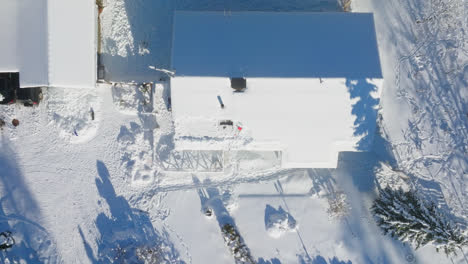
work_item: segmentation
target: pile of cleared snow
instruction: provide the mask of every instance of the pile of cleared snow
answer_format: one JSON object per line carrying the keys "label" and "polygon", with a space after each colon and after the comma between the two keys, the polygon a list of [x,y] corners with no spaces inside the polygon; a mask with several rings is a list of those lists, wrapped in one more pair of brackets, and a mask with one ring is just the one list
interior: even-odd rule
{"label": "pile of cleared snow", "polygon": [[60,137],[72,143],[81,143],[86,142],[95,137],[100,121],[100,102],[94,89],[75,89],[49,88],[47,92],[48,102],[48,116],[49,124],[56,128]]}
{"label": "pile of cleared snow", "polygon": [[134,40],[126,10],[125,1],[120,0],[118,1],[106,1],[107,3],[101,18],[102,28],[103,53],[107,53],[113,56],[118,56],[125,57],[134,53]]}
{"label": "pile of cleared snow", "polygon": [[119,133],[117,137],[121,152],[121,168],[127,176],[132,185],[145,185],[153,182],[154,176],[156,171],[153,163],[154,129],[158,127],[155,115],[152,114],[153,108],[153,86],[151,83],[143,84],[129,84],[117,83],[112,86],[112,95],[114,107],[119,111],[125,114],[133,115],[137,115],[139,119],[133,121],[128,125],[121,125]]}
{"label": "pile of cleared snow", "polygon": [[266,205],[265,214],[265,226],[266,230],[271,237],[276,238],[281,237],[284,233],[288,232],[295,231],[296,227],[296,220],[287,212],[280,206],[276,209],[270,205]]}
{"label": "pile of cleared snow", "polygon": [[139,124],[135,122],[131,122],[129,126],[122,125],[117,139],[121,149],[121,167],[129,177],[131,180],[132,184],[140,185],[149,183],[153,181],[155,171],[153,165],[153,133],[151,127],[144,122],[144,120],[154,118],[153,116],[148,116],[148,118],[141,119],[144,124]]}
{"label": "pile of cleared snow", "polygon": [[140,112],[152,112],[152,85],[150,84],[143,85],[131,84],[126,84],[118,83],[113,86],[112,89],[113,102],[117,109],[122,112],[128,114],[137,114]]}
{"label": "pile of cleared snow", "polygon": [[0,92],[0,102],[2,102],[5,98]]}

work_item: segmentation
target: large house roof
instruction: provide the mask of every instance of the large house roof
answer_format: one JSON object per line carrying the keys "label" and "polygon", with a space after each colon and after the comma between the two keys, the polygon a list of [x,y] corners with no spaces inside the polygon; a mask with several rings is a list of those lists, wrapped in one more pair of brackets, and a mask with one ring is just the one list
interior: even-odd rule
{"label": "large house roof", "polygon": [[[375,132],[379,91],[382,85],[381,73],[372,14],[322,13],[273,13],[251,12],[230,13],[216,12],[179,12],[175,15],[173,53],[173,67],[176,71],[176,77],[171,79],[171,91],[173,115],[175,127],[175,148],[181,150],[226,150],[281,151],[282,166],[286,168],[333,168],[337,166],[338,153],[344,151],[369,150]],[[233,89],[232,77],[245,77],[246,89]]]}
{"label": "large house roof", "polygon": [[172,65],[178,76],[257,77],[286,77],[305,78],[309,77],[332,78],[382,78],[376,39],[373,15],[368,13],[313,13],[245,12],[201,12],[177,11],[174,20],[174,27]]}
{"label": "large house roof", "polygon": [[0,24],[2,28],[0,35],[0,72],[20,72],[20,87],[49,86],[88,88],[95,86],[96,78],[96,11],[95,0],[33,0],[11,1],[3,1],[0,10]]}

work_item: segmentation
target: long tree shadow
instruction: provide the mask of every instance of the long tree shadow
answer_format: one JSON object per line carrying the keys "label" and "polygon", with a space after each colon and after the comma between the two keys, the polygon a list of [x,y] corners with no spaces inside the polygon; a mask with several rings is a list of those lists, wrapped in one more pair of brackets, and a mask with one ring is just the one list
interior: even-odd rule
{"label": "long tree shadow", "polygon": [[[412,187],[418,194],[436,204],[439,209],[443,211],[446,216],[456,223],[466,226],[466,221],[460,216],[455,215],[453,211],[448,205],[441,185],[439,182],[432,180],[428,180],[413,174],[409,171],[404,171],[405,175],[411,177],[411,181]],[[375,132],[374,141],[371,148],[372,157],[367,160],[373,160],[374,168],[375,169],[379,166],[378,162],[383,162],[388,164],[391,168],[396,169],[401,172],[399,169],[398,159],[394,155],[398,155],[397,150],[393,148],[392,144],[383,136],[382,126],[380,118],[377,123],[377,128]],[[372,179],[376,184],[378,189],[382,188],[376,179]],[[374,178],[374,175],[370,176]]]}
{"label": "long tree shadow", "polygon": [[[382,237],[381,231],[374,221],[371,213],[369,209],[373,201],[377,194],[378,184],[375,177],[375,170],[380,164],[379,157],[372,152],[342,152],[339,156],[338,167],[336,173],[337,182],[343,189],[347,196],[351,209],[348,215],[344,219],[342,226],[343,232],[343,240],[346,246],[359,253],[362,263],[374,263],[378,260],[381,263],[395,263],[396,260],[404,262],[406,257],[410,255],[413,256],[413,250],[405,244],[397,240]],[[381,242],[375,243],[376,239]]]}
{"label": "long tree shadow", "polygon": [[[218,188],[210,186],[211,182],[207,180],[202,184],[196,176],[192,177],[194,184],[198,187],[197,191],[200,198],[201,206],[203,213],[210,215],[214,214],[221,230],[224,240],[234,257],[235,263],[240,264],[255,264],[256,262],[251,254],[250,250],[247,246],[244,240],[240,234],[234,220],[230,215],[223,202]],[[206,189],[202,187],[206,185]]]}
{"label": "long tree shadow", "polygon": [[[235,226],[234,219],[230,215],[226,208],[221,199],[221,195],[217,187],[209,187],[210,183],[209,179],[202,184],[197,177],[193,176],[193,181],[195,185],[199,187],[197,191],[199,195],[202,208],[202,210],[206,212],[206,210],[212,210],[221,228],[225,225],[228,224]],[[208,187],[204,188],[202,186],[208,186]]]}
{"label": "long tree shadow", "polygon": [[[444,199],[452,211],[442,210],[449,214],[455,213],[463,217],[468,214],[468,197],[465,176],[468,166],[467,146],[466,141],[468,137],[468,120],[466,115],[468,110],[466,93],[460,92],[466,90],[468,67],[466,63],[466,50],[464,43],[467,34],[466,27],[453,25],[463,25],[465,18],[466,8],[461,1],[441,1],[435,4],[422,0],[401,2],[397,9],[393,3],[382,2],[376,12],[384,22],[380,24],[383,39],[391,39],[393,43],[398,43],[394,57],[397,64],[395,71],[387,72],[386,85],[389,89],[388,106],[397,101],[406,108],[393,107],[383,113],[387,129],[394,132],[390,135],[399,141],[394,144],[395,152],[399,154],[401,170],[414,179],[416,192],[427,200],[431,201],[444,208]],[[386,120],[399,115],[403,116],[400,122],[391,123]],[[438,183],[424,185],[431,180]],[[392,44],[388,50],[395,48],[397,44]],[[461,222],[466,225],[466,218]],[[426,179],[420,182],[420,178]]]}
{"label": "long tree shadow", "polygon": [[97,253],[93,252],[92,245],[86,239],[81,227],[79,227],[80,236],[82,237],[87,255],[89,259],[93,263],[144,263],[144,259],[150,259],[156,263],[185,263],[179,257],[178,253],[169,239],[166,230],[160,233],[155,230],[147,213],[140,210],[131,208],[127,201],[124,197],[117,195],[111,182],[109,173],[103,162],[97,160],[97,171],[99,176],[96,180],[96,186],[100,195],[108,205],[110,216],[103,212],[98,215],[95,222],[97,228],[99,232],[99,236],[96,240],[97,248]]}
{"label": "long tree shadow", "polygon": [[306,169],[306,173],[312,182],[313,183],[311,188],[310,191],[311,194],[318,194],[323,191],[324,191],[328,194],[334,195],[333,194],[335,193],[336,185],[336,181],[333,177],[333,175],[334,169]]}
{"label": "long tree shadow", "polygon": [[7,139],[3,137],[0,140],[0,186],[1,190],[0,207],[0,232],[11,232],[15,242],[13,246],[5,251],[0,251],[0,262],[3,263],[40,263],[59,263],[60,259],[55,244],[52,240],[47,230],[37,222],[41,217],[40,209],[23,179],[23,174],[17,162],[16,156]]}
{"label": "long tree shadow", "polygon": [[377,112],[379,103],[379,99],[372,95],[377,92],[377,86],[371,83],[366,79],[360,79],[356,80],[346,79],[346,85],[349,90],[351,99],[358,99],[358,101],[352,105],[352,114],[356,116],[354,123],[354,136],[361,137],[357,146],[358,150],[366,151],[370,150],[374,141],[374,137],[376,130]]}

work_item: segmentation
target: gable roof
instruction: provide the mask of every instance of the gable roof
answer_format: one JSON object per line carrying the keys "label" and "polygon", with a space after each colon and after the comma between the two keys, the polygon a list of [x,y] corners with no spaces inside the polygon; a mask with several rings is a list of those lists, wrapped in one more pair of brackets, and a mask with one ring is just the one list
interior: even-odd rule
{"label": "gable roof", "polygon": [[279,77],[302,78],[315,77],[328,78],[378,78],[382,77],[372,14],[366,13],[306,13],[242,12],[201,12],[179,11],[175,13],[173,43],[172,66],[178,76],[206,76],[229,77],[237,76],[250,77]]}

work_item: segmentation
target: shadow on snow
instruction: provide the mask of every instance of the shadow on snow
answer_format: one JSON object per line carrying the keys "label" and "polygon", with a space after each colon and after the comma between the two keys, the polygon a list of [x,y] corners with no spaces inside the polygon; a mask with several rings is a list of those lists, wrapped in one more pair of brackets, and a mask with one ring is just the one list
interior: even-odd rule
{"label": "shadow on snow", "polygon": [[[398,9],[390,2],[382,2],[378,10],[382,21],[403,21],[404,26],[395,27],[395,23],[384,23],[380,25],[382,31],[389,35],[385,38],[399,45],[394,56],[397,68],[385,78],[386,91],[390,96],[389,104],[398,103],[399,108],[394,108],[394,112],[383,112],[384,119],[401,114],[401,123],[386,123],[386,129],[393,132],[392,137],[399,138],[394,147],[400,162],[399,169],[412,178],[415,184],[414,188],[425,200],[432,201],[441,207],[446,214],[456,213],[460,216],[466,216],[468,211],[467,203],[468,197],[464,176],[468,168],[468,157],[467,153],[468,123],[467,115],[468,109],[466,88],[468,83],[468,65],[466,65],[466,51],[464,43],[467,34],[466,27],[453,25],[462,25],[466,17],[466,9],[462,4],[455,1],[441,1],[435,4],[423,0],[403,1]],[[466,219],[452,218],[466,226]],[[451,209],[446,207],[447,202]]]}
{"label": "shadow on snow", "polygon": [[2,195],[0,199],[0,232],[10,231],[15,241],[15,245],[11,248],[4,251],[0,251],[0,263],[7,263],[8,260],[13,263],[26,261],[28,263],[56,263],[60,262],[60,258],[57,254],[55,246],[49,235],[47,230],[40,225],[37,221],[41,218],[41,213],[36,202],[24,181],[22,172],[17,162],[17,158],[7,139],[3,137],[0,140],[0,186]]}
{"label": "shadow on snow", "polygon": [[[314,257],[311,264],[352,264],[352,262],[348,260],[349,261],[342,261],[337,258],[338,257],[333,257],[332,259],[328,259],[328,261],[323,257],[319,255],[315,257]],[[300,259],[300,264],[305,264],[306,262],[302,259]]]}
{"label": "shadow on snow", "polygon": [[395,255],[398,259],[403,264],[407,255],[413,256],[413,250],[405,244],[388,236],[382,237],[382,232],[373,220],[373,216],[369,209],[373,201],[377,195],[378,183],[375,177],[375,169],[380,166],[380,158],[373,152],[364,152],[360,153],[352,152],[342,152],[339,156],[338,167],[336,170],[336,181],[342,188],[348,199],[351,209],[349,215],[345,217],[342,226],[343,230],[350,235],[343,235],[344,244],[351,250],[359,252],[362,263],[371,264],[378,260],[379,263],[396,263]]}
{"label": "shadow on snow", "polygon": [[346,82],[350,95],[350,99],[358,99],[352,106],[352,114],[357,117],[354,122],[355,130],[353,135],[362,137],[358,143],[358,150],[366,151],[370,150],[373,142],[376,129],[377,112],[379,103],[379,98],[374,98],[373,93],[377,93],[377,87],[373,84],[369,83],[366,79],[356,79],[358,80],[347,79]]}
{"label": "shadow on snow", "polygon": [[143,263],[143,258],[151,259],[157,263],[185,263],[179,259],[179,254],[170,242],[166,231],[159,233],[155,230],[149,218],[148,213],[137,209],[131,208],[126,199],[121,196],[117,196],[110,180],[110,176],[108,170],[102,161],[97,161],[97,166],[98,178],[96,178],[96,186],[100,195],[108,205],[109,211],[109,216],[102,212],[97,217],[95,222],[97,230],[99,231],[99,237],[94,241],[97,245],[97,253],[93,252],[92,243],[87,242],[83,230],[79,227],[80,236],[82,237],[88,258],[94,263]]}
{"label": "shadow on snow", "polygon": [[194,184],[198,187],[197,191],[200,198],[202,212],[205,214],[210,210],[215,216],[222,233],[224,240],[234,257],[235,263],[240,264],[255,264],[256,262],[251,254],[250,250],[246,244],[237,227],[234,220],[226,208],[223,202],[223,196],[218,189],[218,188],[210,186],[212,181],[206,179],[203,184],[199,180],[196,176],[192,177]]}
{"label": "shadow on snow", "polygon": [[265,260],[264,258],[259,258],[257,262],[257,264],[281,264],[280,260],[276,258],[273,258],[269,260]]}

